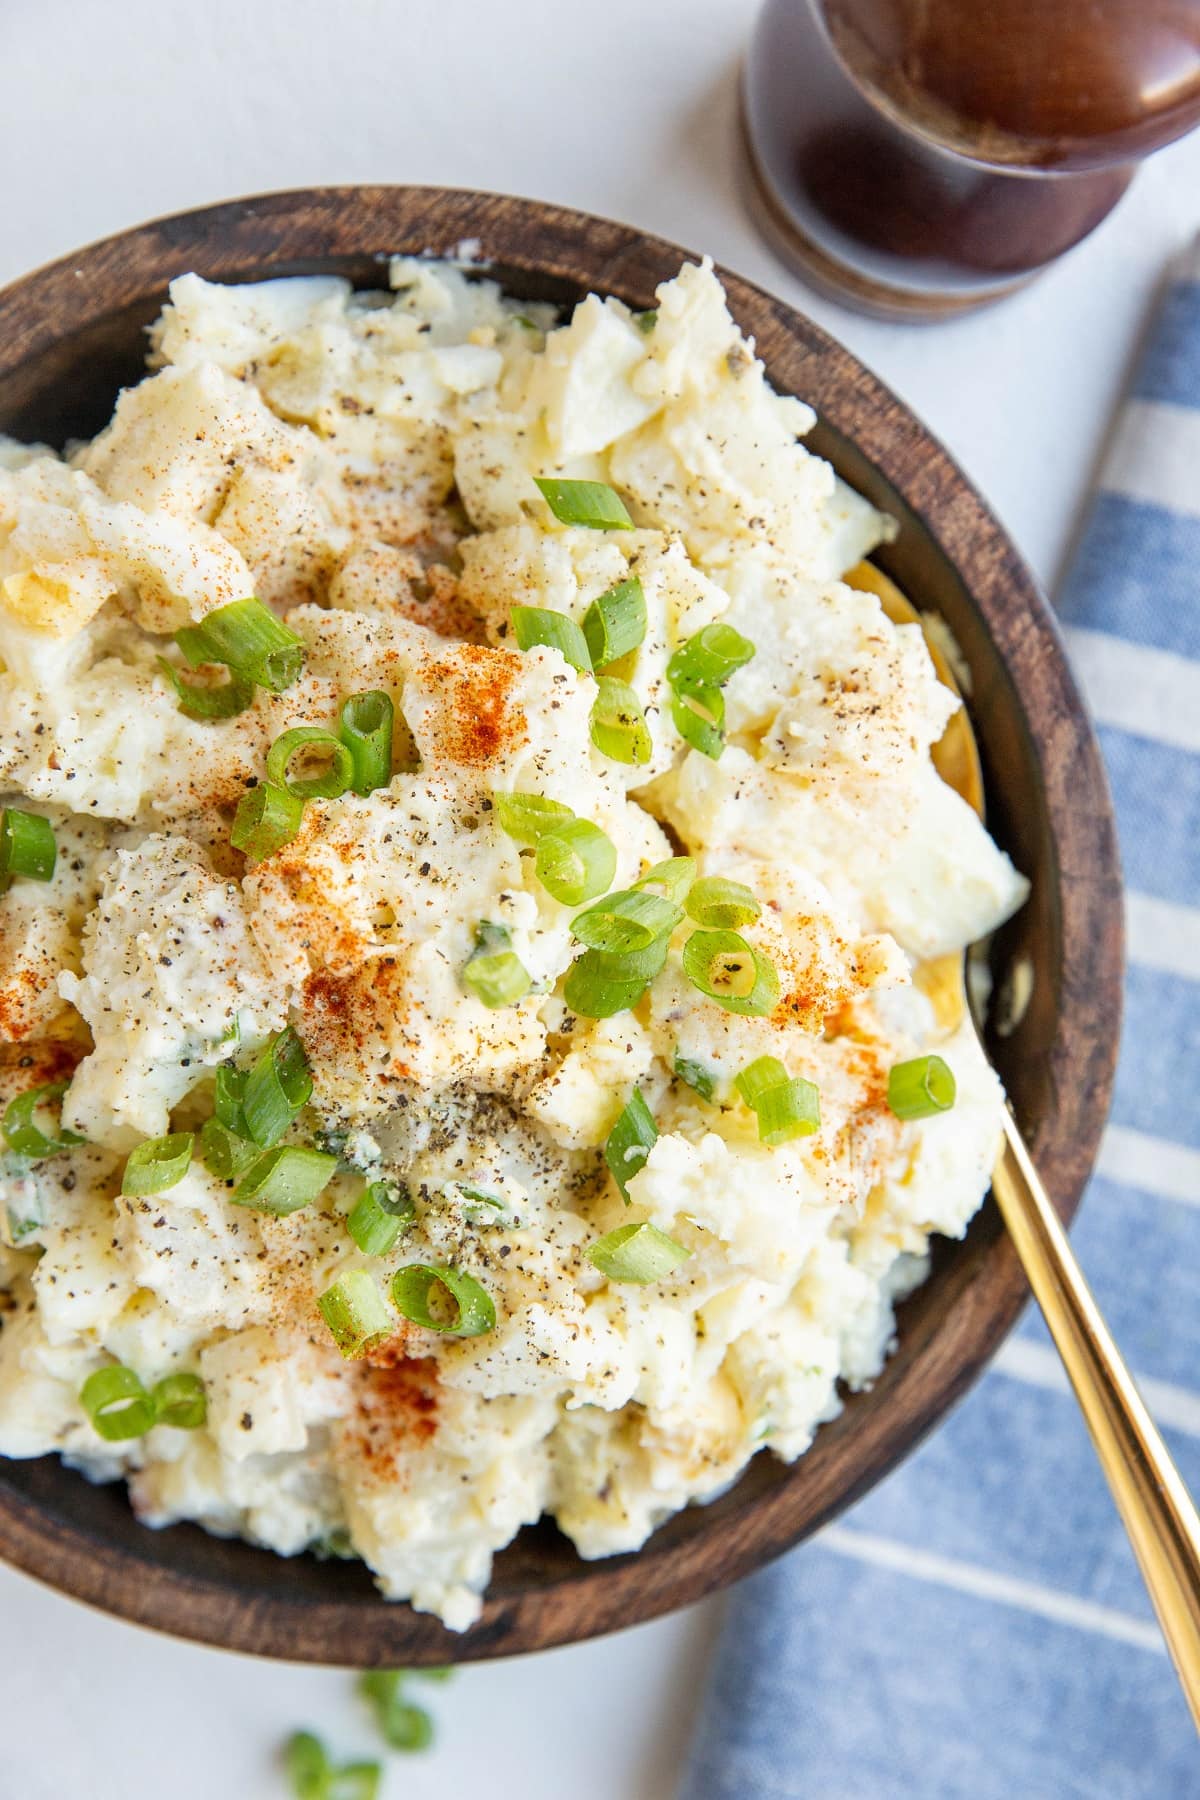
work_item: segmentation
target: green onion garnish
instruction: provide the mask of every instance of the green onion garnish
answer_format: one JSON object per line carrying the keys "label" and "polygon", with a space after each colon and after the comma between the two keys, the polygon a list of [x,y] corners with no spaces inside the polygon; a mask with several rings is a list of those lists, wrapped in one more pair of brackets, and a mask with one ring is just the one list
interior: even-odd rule
{"label": "green onion garnish", "polygon": [[338,1279],[318,1297],[317,1307],[344,1358],[356,1360],[393,1334],[396,1325],[374,1278],[368,1271],[358,1269],[349,1271]]}
{"label": "green onion garnish", "polygon": [[724,747],[725,700],[721,689],[716,686],[674,691],[671,700],[672,719],[679,734],[689,745],[713,760],[718,760]]}
{"label": "green onion garnish", "polygon": [[820,1126],[819,1090],[814,1084],[802,1078],[789,1078],[785,1066],[776,1058],[764,1055],[748,1065],[735,1078],[738,1089],[757,1117],[760,1140],[773,1147],[797,1138],[814,1133]]}
{"label": "green onion garnish", "polygon": [[720,877],[705,877],[695,882],[687,897],[686,910],[690,917],[705,928],[736,930],[755,921],[761,915],[762,907],[751,891],[742,884]]}
{"label": "green onion garnish", "polygon": [[79,1393],[79,1399],[96,1433],[106,1441],[115,1442],[144,1435],[155,1424],[155,1404],[136,1373],[117,1363],[95,1371],[83,1383]]}
{"label": "green onion garnish", "polygon": [[612,1127],[604,1146],[605,1160],[625,1201],[629,1203],[628,1183],[645,1164],[659,1134],[653,1117],[639,1088],[635,1086],[629,1101]]}
{"label": "green onion garnish", "polygon": [[552,477],[535,479],[535,483],[556,519],[565,524],[598,529],[633,529],[633,522],[627,509],[620,497],[609,485],[599,482]]}
{"label": "green onion garnish", "polygon": [[206,1423],[207,1405],[204,1385],[199,1376],[187,1371],[167,1376],[155,1384],[150,1394],[155,1408],[156,1422],[178,1429],[190,1430],[197,1429]]}
{"label": "green onion garnish", "polygon": [[398,1183],[380,1180],[366,1187],[347,1218],[347,1227],[352,1238],[364,1255],[375,1256],[386,1254],[415,1221],[416,1211],[410,1191]]}
{"label": "green onion garnish", "polygon": [[669,937],[665,935],[652,941],[644,950],[617,955],[589,949],[576,959],[567,974],[562,995],[566,1004],[578,1016],[598,1018],[609,1017],[635,1006],[665,963],[669,946]]}
{"label": "green onion garnish", "polygon": [[684,972],[693,985],[728,1011],[740,1015],[765,1016],[772,1012],[779,998],[780,982],[773,964],[736,932],[697,930],[685,942],[682,958]]}
{"label": "green onion garnish", "polygon": [[643,334],[648,335],[654,330],[658,319],[658,312],[656,308],[634,312],[631,316],[632,321]]}
{"label": "green onion garnish", "polygon": [[591,672],[590,653],[582,630],[568,615],[550,609],[515,605],[510,613],[513,630],[518,646],[524,652],[539,646],[546,646],[557,650],[567,662],[583,673]]}
{"label": "green onion garnish", "polygon": [[566,905],[578,905],[602,894],[609,888],[616,870],[617,858],[615,847],[605,833],[589,820],[573,819],[542,835],[538,840],[535,856],[535,869],[539,879],[552,897]]}
{"label": "green onion garnish", "polygon": [[631,576],[610,588],[590,604],[583,618],[583,630],[593,669],[600,670],[640,646],[645,637],[647,626],[647,609],[642,585],[638,576]]}
{"label": "green onion garnish", "polygon": [[[469,1274],[448,1266],[410,1264],[396,1273],[391,1284],[392,1298],[400,1313],[411,1322],[444,1335],[464,1338],[479,1335],[492,1329],[496,1322],[494,1303],[486,1290]],[[431,1300],[438,1310],[431,1310]]]}
{"label": "green onion garnish", "polygon": [[313,1733],[299,1730],[290,1737],[284,1749],[284,1766],[295,1800],[328,1800],[328,1791],[332,1770],[324,1745]]}
{"label": "green onion garnish", "polygon": [[24,877],[43,882],[51,881],[55,871],[57,851],[53,828],[44,817],[13,808],[5,808],[0,813],[0,891],[6,889],[14,877]]}
{"label": "green onion garnish", "polygon": [[633,884],[637,889],[658,890],[673,904],[682,904],[695,878],[696,866],[694,859],[684,856],[669,859],[654,865]]}
{"label": "green onion garnish", "polygon": [[688,1258],[689,1252],[649,1221],[621,1226],[597,1240],[586,1252],[590,1261],[611,1280],[648,1284],[664,1277]]}
{"label": "green onion garnish", "polygon": [[646,949],[656,939],[672,932],[683,916],[683,909],[645,889],[630,889],[609,894],[577,915],[572,922],[572,936],[589,948],[611,953],[622,954]]}
{"label": "green onion garnish", "polygon": [[247,1073],[227,1064],[218,1067],[215,1077],[214,1090],[214,1109],[217,1120],[230,1131],[244,1137],[248,1132],[243,1106],[247,1077]]}
{"label": "green onion garnish", "polygon": [[173,1187],[184,1177],[190,1165],[193,1151],[193,1133],[181,1132],[142,1142],[129,1154],[122,1177],[121,1192],[127,1196],[143,1195],[164,1191]]}
{"label": "green onion garnish", "polygon": [[734,673],[755,657],[755,645],[727,624],[715,623],[705,627],[677,649],[668,662],[667,679],[674,688],[692,691],[699,689],[724,686]]}
{"label": "green onion garnish", "polygon": [[895,1116],[906,1121],[922,1119],[952,1109],[956,1098],[956,1082],[952,1071],[940,1056],[930,1054],[895,1065],[889,1072],[887,1098],[889,1107]]}
{"label": "green onion garnish", "polygon": [[716,1091],[716,1079],[713,1073],[699,1062],[685,1057],[676,1049],[673,1062],[673,1071],[676,1077],[707,1101],[713,1101]]}
{"label": "green onion garnish", "polygon": [[[425,1709],[405,1698],[402,1692],[404,1671],[371,1670],[360,1677],[360,1691],[373,1708],[380,1733],[390,1748],[405,1752],[414,1752],[427,1749],[433,1740],[433,1721]],[[427,1676],[433,1675],[435,1670],[417,1671]]]}
{"label": "green onion garnish", "polygon": [[788,1079],[786,1067],[780,1060],[772,1056],[765,1055],[756,1059],[742,1070],[735,1078],[735,1084],[742,1097],[752,1109],[756,1108],[761,1097],[772,1088],[786,1083]]}
{"label": "green onion garnish", "polygon": [[256,599],[249,598],[227,604],[207,614],[197,625],[185,627],[175,633],[175,641],[193,669],[208,663],[226,664],[239,679],[281,693],[299,677],[306,656],[302,640]]}
{"label": "green onion garnish", "polygon": [[593,744],[608,758],[627,764],[644,764],[650,760],[653,746],[651,734],[636,694],[628,684],[613,677],[602,675],[597,678],[597,694],[590,716],[590,733]]}
{"label": "green onion garnish", "polygon": [[[350,750],[334,733],[321,727],[299,726],[285,731],[271,746],[266,759],[266,786],[285,789],[298,799],[339,798],[351,786],[354,776],[354,760]],[[321,774],[293,778],[289,772],[292,759],[301,752],[310,758],[315,752],[329,759],[327,768]]]}
{"label": "green onion garnish", "polygon": [[506,927],[483,920],[475,928],[475,950],[465,966],[460,977],[463,986],[486,1006],[494,1010],[516,1005],[532,986],[531,976],[511,948],[511,936]]}
{"label": "green onion garnish", "polygon": [[282,1217],[301,1209],[314,1201],[328,1184],[337,1170],[337,1159],[320,1151],[297,1146],[281,1146],[267,1151],[257,1159],[239,1182],[231,1197],[233,1203]]}
{"label": "green onion garnish", "polygon": [[230,836],[231,845],[260,862],[292,841],[300,830],[305,801],[287,789],[268,783],[261,783],[243,795],[238,804]]}
{"label": "green onion garnish", "polygon": [[288,1025],[264,1047],[247,1073],[241,1101],[246,1130],[251,1139],[263,1149],[276,1144],[312,1095],[312,1081],[304,1048],[294,1029]]}
{"label": "green onion garnish", "polygon": [[391,779],[394,724],[394,705],[389,695],[381,690],[371,690],[350,695],[342,705],[339,717],[340,736],[350,753],[353,765],[351,786],[356,794],[363,796],[388,785]]}
{"label": "green onion garnish", "polygon": [[168,679],[175,691],[179,711],[196,720],[210,721],[238,716],[254,702],[254,685],[236,676],[223,665],[215,665],[224,669],[227,679],[219,683],[199,683],[188,680],[181,671],[161,655],[156,659],[159,668]]}
{"label": "green onion garnish", "polygon": [[36,1115],[44,1109],[48,1109],[66,1093],[69,1083],[63,1082],[41,1085],[17,1096],[7,1105],[0,1128],[10,1149],[19,1155],[32,1159],[40,1159],[85,1142],[84,1138],[62,1126],[60,1121],[53,1135],[43,1132],[36,1122]]}
{"label": "green onion garnish", "polygon": [[377,1800],[382,1774],[382,1766],[375,1761],[357,1761],[336,1767],[331,1763],[323,1744],[314,1734],[302,1731],[292,1734],[284,1748],[284,1768],[295,1800]]}
{"label": "green onion garnish", "polygon": [[507,835],[522,844],[536,844],[546,832],[554,830],[575,817],[571,807],[532,793],[517,792],[507,793],[495,792],[492,797],[498,822]]}
{"label": "green onion garnish", "polygon": [[207,1120],[201,1129],[198,1141],[198,1153],[203,1163],[218,1179],[226,1181],[238,1179],[262,1154],[257,1146],[229,1128],[216,1117]]}

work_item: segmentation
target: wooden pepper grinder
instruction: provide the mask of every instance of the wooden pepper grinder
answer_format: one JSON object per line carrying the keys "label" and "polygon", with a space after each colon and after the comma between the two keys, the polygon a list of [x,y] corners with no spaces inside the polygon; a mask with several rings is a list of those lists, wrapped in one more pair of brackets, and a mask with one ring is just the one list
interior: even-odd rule
{"label": "wooden pepper grinder", "polygon": [[1093,230],[1123,195],[1141,158],[1200,124],[1200,0],[766,0],[743,71],[742,116],[752,202],[769,239],[801,276],[859,309],[894,318],[938,318],[991,302],[1024,283]]}

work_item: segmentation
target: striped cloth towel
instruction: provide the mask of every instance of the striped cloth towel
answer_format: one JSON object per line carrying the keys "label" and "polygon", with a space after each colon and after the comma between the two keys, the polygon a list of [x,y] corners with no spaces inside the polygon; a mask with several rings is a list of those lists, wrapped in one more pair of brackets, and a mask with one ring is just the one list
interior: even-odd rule
{"label": "striped cloth towel", "polygon": [[[1200,1794],[1200,1750],[1124,1534],[1041,1317],[1031,1308],[971,1397],[909,1461],[843,1520],[735,1593],[679,1800],[1168,1800]],[[1115,794],[1127,888],[1129,959],[1126,1024],[1111,1124],[1073,1238],[1086,1272],[1190,1488],[1200,1489],[1200,252],[1174,278],[1137,372],[1061,602],[1069,649],[1095,717]]]}

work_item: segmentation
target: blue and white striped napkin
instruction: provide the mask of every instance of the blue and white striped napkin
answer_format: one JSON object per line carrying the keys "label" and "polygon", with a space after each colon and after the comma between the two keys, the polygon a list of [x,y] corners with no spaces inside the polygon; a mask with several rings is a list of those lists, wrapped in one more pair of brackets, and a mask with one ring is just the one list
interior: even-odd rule
{"label": "blue and white striped napkin", "polygon": [[[679,1800],[1177,1800],[1200,1793],[1200,1750],[1127,1543],[1041,1317],[1031,1308],[971,1397],[911,1460],[844,1519],[736,1592]],[[1127,1017],[1112,1119],[1073,1239],[1099,1300],[1193,1493],[1200,1481],[1200,252],[1173,279],[1121,419],[1060,606],[1070,651],[1096,720],[1114,791],[1128,893]]]}

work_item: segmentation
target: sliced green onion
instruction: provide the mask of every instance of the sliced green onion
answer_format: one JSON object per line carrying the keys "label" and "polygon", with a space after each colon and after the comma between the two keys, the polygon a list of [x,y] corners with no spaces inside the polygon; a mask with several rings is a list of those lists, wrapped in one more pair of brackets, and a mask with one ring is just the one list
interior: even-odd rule
{"label": "sliced green onion", "polygon": [[121,1365],[110,1365],[94,1372],[84,1382],[79,1392],[79,1399],[96,1433],[106,1441],[115,1442],[144,1435],[155,1424],[155,1404],[135,1372]]}
{"label": "sliced green onion", "polygon": [[645,638],[647,627],[647,609],[642,585],[638,576],[631,576],[610,588],[591,603],[584,616],[582,628],[593,668],[599,670],[639,647]]}
{"label": "sliced green onion", "polygon": [[677,1048],[674,1056],[673,1069],[675,1076],[703,1098],[710,1102],[714,1099],[716,1091],[716,1079],[713,1073],[698,1061],[684,1057]]}
{"label": "sliced green onion", "polygon": [[646,1284],[661,1279],[687,1259],[690,1253],[665,1233],[648,1221],[623,1225],[592,1243],[586,1253],[590,1261],[611,1280]]}
{"label": "sliced green onion", "polygon": [[198,1153],[206,1168],[219,1179],[226,1181],[238,1179],[262,1154],[257,1146],[229,1128],[214,1117],[206,1121],[199,1134]]}
{"label": "sliced green onion", "polygon": [[333,1177],[337,1168],[337,1159],[319,1151],[297,1146],[281,1146],[268,1151],[257,1159],[235,1188],[231,1197],[233,1203],[282,1217],[301,1209],[316,1199]]}
{"label": "sliced green onion", "polygon": [[122,1177],[121,1192],[128,1197],[165,1191],[177,1185],[187,1172],[191,1162],[194,1141],[192,1132],[181,1132],[145,1141],[137,1146],[128,1157]]}
{"label": "sliced green onion", "polygon": [[519,792],[507,793],[495,792],[492,797],[498,822],[507,835],[522,844],[536,844],[543,835],[574,819],[575,815],[570,807],[536,794]]}
{"label": "sliced green onion", "polygon": [[157,1422],[177,1429],[196,1430],[205,1424],[207,1415],[206,1392],[201,1378],[189,1371],[170,1375],[157,1382],[151,1391]]}
{"label": "sliced green onion", "polygon": [[161,656],[156,659],[159,668],[168,679],[175,691],[179,711],[194,720],[210,721],[238,716],[249,708],[254,698],[254,684],[233,674],[225,665],[213,665],[223,669],[228,678],[222,682],[207,684],[190,681],[167,659]]}
{"label": "sliced green onion", "polygon": [[456,1181],[447,1185],[454,1189],[469,1203],[486,1205],[490,1208],[505,1208],[506,1202],[502,1195],[466,1182]]}
{"label": "sliced green onion", "polygon": [[956,1097],[956,1082],[952,1071],[940,1056],[930,1054],[895,1065],[889,1072],[887,1098],[889,1107],[895,1116],[906,1121],[926,1118],[953,1108]]}
{"label": "sliced green onion", "polygon": [[511,935],[504,926],[488,921],[480,921],[475,928],[475,951],[463,969],[461,979],[463,986],[486,1006],[494,1010],[516,1005],[532,986],[530,974],[510,947]]}
{"label": "sliced green onion", "polygon": [[10,1207],[6,1207],[6,1220],[9,1245],[15,1248],[27,1237],[41,1228],[46,1221],[39,1217],[30,1217],[22,1218]]}
{"label": "sliced green onion", "polygon": [[597,529],[633,529],[633,522],[627,509],[617,493],[607,483],[551,477],[535,478],[535,483],[554,515],[561,523]]}
{"label": "sliced green onion", "polygon": [[682,904],[695,878],[696,866],[694,859],[685,856],[668,859],[653,866],[633,884],[637,889],[660,890],[668,900],[676,904]]}
{"label": "sliced green onion", "polygon": [[[371,1670],[360,1677],[360,1691],[374,1710],[379,1731],[390,1748],[407,1753],[427,1749],[434,1739],[433,1721],[425,1709],[405,1698],[402,1691],[404,1671]],[[416,1671],[427,1677],[435,1674],[433,1670]]]}
{"label": "sliced green onion", "polygon": [[351,786],[356,794],[363,796],[388,785],[391,779],[394,724],[394,705],[389,695],[381,690],[370,690],[350,695],[342,705],[339,716],[340,737],[350,752],[353,765]]}
{"label": "sliced green onion", "polygon": [[[448,1266],[410,1264],[396,1273],[391,1284],[392,1298],[400,1313],[411,1322],[444,1335],[463,1338],[479,1335],[492,1329],[496,1322],[494,1303],[487,1291],[469,1274]],[[431,1310],[431,1300],[436,1304],[437,1312]]]}
{"label": "sliced green onion", "polygon": [[683,916],[683,909],[667,900],[644,889],[631,889],[609,894],[577,915],[572,922],[572,936],[587,947],[611,953],[622,954],[647,948],[656,939],[672,932]]}
{"label": "sliced green onion", "polygon": [[230,836],[231,845],[260,862],[292,841],[300,830],[304,807],[303,800],[285,788],[264,782],[245,793],[239,801]]}
{"label": "sliced green onion", "polygon": [[814,1084],[802,1078],[789,1078],[785,1067],[777,1058],[766,1056],[756,1059],[736,1076],[736,1084],[743,1097],[757,1115],[760,1141],[776,1147],[797,1137],[813,1134],[820,1126],[819,1090]]}
{"label": "sliced green onion", "polygon": [[510,1215],[509,1203],[503,1195],[464,1181],[453,1181],[445,1184],[442,1189],[443,1196],[453,1204],[460,1204],[473,1220],[491,1226],[501,1225]]}
{"label": "sliced green onion", "polygon": [[40,1159],[84,1142],[84,1138],[62,1126],[61,1119],[53,1136],[42,1131],[35,1121],[37,1113],[61,1100],[70,1084],[66,1081],[39,1086],[17,1096],[7,1105],[0,1128],[10,1149],[19,1155],[32,1159]]}
{"label": "sliced green onion", "polygon": [[546,608],[514,606],[510,614],[514,634],[519,648],[525,652],[542,645],[557,650],[567,662],[583,673],[590,673],[591,663],[587,643],[582,630],[568,615]]}
{"label": "sliced green onion", "polygon": [[654,330],[658,319],[658,312],[656,308],[634,312],[631,316],[632,321],[643,334],[648,335]]}
{"label": "sliced green onion", "polygon": [[668,662],[667,679],[674,688],[694,691],[698,688],[723,687],[735,672],[751,660],[756,653],[754,644],[728,624],[714,623],[705,627],[676,650]]}
{"label": "sliced green onion", "polygon": [[380,1786],[383,1776],[383,1765],[376,1761],[363,1759],[344,1764],[333,1769],[327,1793],[327,1800],[378,1800]]}
{"label": "sliced green onion", "polygon": [[760,1141],[773,1147],[802,1136],[812,1135],[820,1126],[820,1098],[817,1086],[804,1078],[794,1077],[783,1084],[769,1089],[761,1098],[755,1108],[758,1119]]}
{"label": "sliced green onion", "polygon": [[625,1201],[629,1203],[628,1183],[644,1166],[659,1135],[653,1116],[639,1088],[635,1086],[629,1101],[611,1129],[604,1147],[605,1160]]}
{"label": "sliced green onion", "polygon": [[335,1767],[330,1761],[324,1746],[314,1734],[302,1731],[292,1734],[284,1748],[284,1768],[295,1800],[378,1800],[383,1767],[376,1761],[361,1760]]}
{"label": "sliced green onion", "polygon": [[616,870],[617,858],[615,847],[605,833],[592,822],[576,818],[539,837],[535,855],[535,868],[538,878],[553,898],[567,905],[578,905],[602,894],[609,888]]}
{"label": "sliced green onion", "polygon": [[0,891],[7,887],[14,877],[23,877],[47,883],[52,879],[55,871],[57,851],[53,828],[44,817],[13,808],[5,808],[0,813]]}
{"label": "sliced green onion", "polygon": [[415,1221],[416,1210],[410,1191],[397,1183],[378,1180],[366,1187],[348,1216],[347,1227],[352,1238],[364,1255],[375,1256],[386,1254]]}
{"label": "sliced green onion", "polygon": [[302,640],[256,599],[249,598],[227,604],[207,614],[197,625],[186,627],[175,633],[175,641],[193,669],[210,662],[226,664],[237,678],[281,693],[298,679],[306,655]]}
{"label": "sliced green onion", "polygon": [[693,985],[728,1011],[741,1015],[764,1016],[772,1012],[779,998],[780,984],[774,965],[736,932],[697,930],[685,942],[682,958],[684,972]]}
{"label": "sliced green onion", "polygon": [[368,1271],[357,1269],[349,1271],[338,1279],[318,1297],[317,1307],[344,1358],[351,1359],[360,1358],[394,1333],[396,1323],[374,1278]]}
{"label": "sliced green onion", "polygon": [[488,955],[500,950],[511,948],[512,939],[509,929],[501,923],[488,920],[479,920],[475,926],[473,935],[475,954]]}
{"label": "sliced green onion", "polygon": [[[354,757],[346,744],[332,732],[320,727],[298,726],[285,731],[271,746],[266,759],[266,786],[284,789],[298,799],[339,798],[352,785],[355,771]],[[323,773],[305,778],[292,778],[289,773],[291,761],[298,753],[305,752],[311,755],[315,750],[329,757],[329,766]]]}
{"label": "sliced green onion", "polygon": [[217,1120],[230,1131],[242,1136],[248,1135],[243,1106],[247,1077],[247,1073],[226,1064],[218,1067],[215,1078],[214,1091],[214,1109]]}
{"label": "sliced green onion", "polygon": [[724,745],[725,699],[720,687],[702,687],[673,691],[671,702],[672,719],[677,730],[686,743],[714,761],[720,758]]}
{"label": "sliced green onion", "polygon": [[597,694],[590,716],[590,736],[596,748],[613,760],[628,764],[644,764],[650,760],[653,746],[651,734],[636,694],[628,684],[613,677],[602,675],[597,678]]}
{"label": "sliced green onion", "polygon": [[242,1110],[248,1135],[263,1149],[275,1145],[311,1096],[312,1081],[304,1048],[294,1029],[288,1025],[264,1047],[247,1073],[242,1099]]}
{"label": "sliced green onion", "polygon": [[328,1800],[328,1791],[332,1770],[324,1745],[313,1733],[299,1730],[289,1738],[284,1749],[284,1769],[295,1800]]}
{"label": "sliced green onion", "polygon": [[568,972],[563,992],[565,1004],[579,1016],[599,1018],[610,1016],[633,1007],[666,962],[670,938],[665,935],[654,940],[642,950],[616,955],[589,949],[576,959]]}
{"label": "sliced green onion", "polygon": [[755,921],[761,915],[762,907],[751,891],[742,884],[720,877],[703,877],[691,888],[686,903],[686,910],[690,917],[706,928],[736,930]]}
{"label": "sliced green onion", "polygon": [[753,1110],[757,1107],[762,1096],[772,1088],[784,1084],[789,1080],[786,1068],[778,1058],[767,1055],[758,1058],[741,1070],[735,1078],[735,1084],[742,1097]]}

